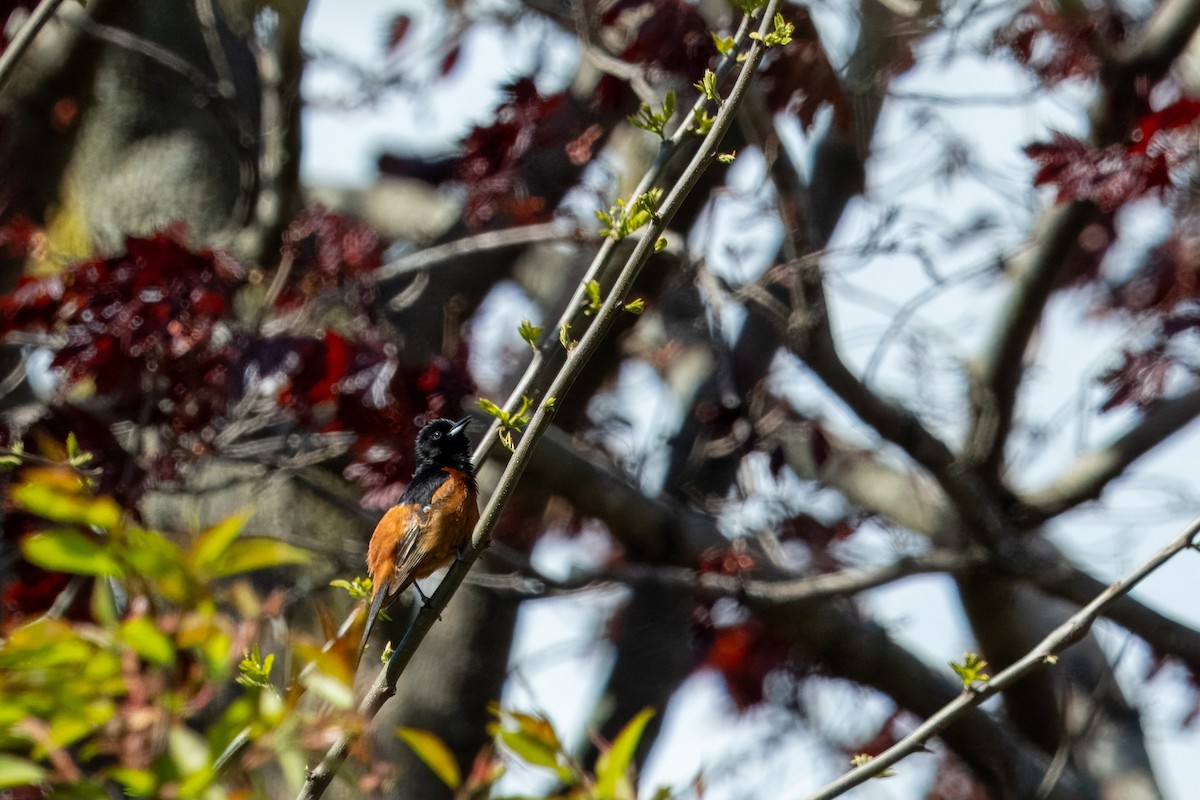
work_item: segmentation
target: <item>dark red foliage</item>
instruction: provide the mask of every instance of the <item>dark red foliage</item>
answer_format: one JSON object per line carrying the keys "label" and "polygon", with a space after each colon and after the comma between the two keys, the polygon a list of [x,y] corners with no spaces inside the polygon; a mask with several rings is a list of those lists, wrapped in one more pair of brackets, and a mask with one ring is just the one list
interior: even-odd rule
{"label": "dark red foliage", "polygon": [[388,26],[385,47],[389,53],[396,50],[406,37],[411,27],[411,18],[403,14],[397,14],[391,21]]}
{"label": "dark red foliage", "polygon": [[[459,413],[464,399],[474,389],[465,369],[466,350],[460,346],[456,359],[402,368],[397,348],[376,325],[374,273],[382,263],[382,244],[373,230],[344,216],[310,208],[284,232],[276,305],[265,311],[275,331],[295,322],[294,332],[263,336],[256,319],[242,320],[234,312],[236,294],[247,286],[238,266],[220,253],[188,251],[173,235],[128,240],[125,255],[84,262],[51,279],[23,281],[12,294],[0,297],[0,333],[42,331],[58,346],[53,363],[61,372],[63,396],[85,379],[94,387],[92,412],[105,414],[103,423],[65,405],[42,421],[48,439],[62,440],[71,433],[128,484],[101,487],[130,503],[147,484],[176,478],[179,465],[210,451],[233,420],[227,413],[250,395],[268,401],[262,387],[271,385],[276,408],[267,412],[272,425],[294,431],[341,431],[354,434],[350,473],[372,492],[368,499],[381,504],[398,493],[412,472],[411,444],[417,425],[426,418]],[[107,429],[115,421],[129,421],[157,434],[159,444],[132,466]],[[319,326],[325,318],[338,319],[350,333]],[[259,404],[238,405],[239,413],[263,413]]]}
{"label": "dark red foliage", "polygon": [[1147,150],[1155,135],[1161,131],[1170,131],[1193,125],[1200,116],[1200,100],[1181,99],[1157,111],[1153,111],[1141,117],[1131,138],[1132,142],[1128,149],[1129,153],[1144,154]]}
{"label": "dark red foliage", "polygon": [[763,682],[770,673],[785,666],[789,654],[786,644],[773,637],[755,620],[741,624],[716,629],[704,664],[718,671],[724,679],[731,698],[739,710],[745,710],[762,702],[764,698]]}
{"label": "dark red foliage", "polygon": [[1109,388],[1110,393],[1099,410],[1105,412],[1121,406],[1131,405],[1140,409],[1148,406],[1162,397],[1173,361],[1164,351],[1162,345],[1147,350],[1123,352],[1123,363],[1099,377],[1099,381]]}
{"label": "dark red foliage", "polygon": [[371,227],[341,214],[316,206],[305,209],[283,234],[282,255],[289,271],[287,284],[277,301],[281,308],[301,304],[333,289],[343,289],[352,292],[355,301],[365,308],[375,299],[376,291],[372,275],[382,264],[383,248],[378,235]]}
{"label": "dark red foliage", "polygon": [[785,542],[801,542],[807,546],[815,568],[823,572],[837,571],[840,566],[833,557],[830,548],[834,543],[846,540],[857,531],[860,522],[842,518],[829,526],[809,514],[801,513],[784,521],[780,526],[779,539]]}
{"label": "dark red foliage", "polygon": [[993,800],[992,796],[976,775],[957,757],[951,751],[941,754],[938,760],[934,783],[924,797],[924,800]]}
{"label": "dark red foliage", "polygon": [[736,540],[727,547],[711,547],[703,552],[696,567],[697,572],[702,574],[711,573],[726,575],[740,575],[753,569],[756,565],[755,559],[747,553],[744,544],[741,540]]}
{"label": "dark red foliage", "polygon": [[786,109],[796,114],[805,132],[811,128],[818,110],[825,105],[831,106],[834,114],[834,122],[842,132],[849,132],[853,126],[853,111],[843,90],[837,73],[824,49],[817,30],[808,12],[801,8],[790,11],[795,29],[790,43],[782,48],[773,48],[770,61],[761,74],[767,88],[766,96],[768,107],[776,112]]}
{"label": "dark red foliage", "polygon": [[1103,4],[1093,9],[1078,4],[1074,13],[1063,12],[1063,7],[1049,0],[1035,0],[1019,12],[1011,22],[996,33],[994,41],[997,47],[1008,50],[1018,62],[1035,72],[1044,84],[1052,85],[1075,77],[1092,78],[1098,74],[1101,64],[1100,52],[1123,41],[1132,21],[1113,4]]}
{"label": "dark red foliage", "polygon": [[227,398],[226,383],[234,354],[219,333],[238,277],[232,264],[208,251],[191,252],[170,235],[162,234],[150,239],[128,239],[126,253],[112,258],[99,258],[73,266],[60,277],[22,283],[16,292],[0,300],[0,331],[39,330],[62,336],[66,342],[56,351],[52,366],[61,369],[69,385],[90,378],[96,391],[133,419],[152,421],[164,419],[176,433],[196,431],[222,412]]}
{"label": "dark red foliage", "polygon": [[562,153],[565,161],[567,145],[587,128],[587,123],[565,103],[566,96],[561,93],[549,96],[540,96],[532,79],[523,78],[507,87],[504,100],[496,110],[494,123],[486,127],[477,127],[467,137],[457,176],[468,189],[464,220],[471,229],[529,224],[548,220],[551,210],[543,197],[532,191],[523,170],[526,160],[541,150],[554,150]]}
{"label": "dark red foliage", "polygon": [[1140,142],[1137,151],[1123,145],[1097,147],[1057,131],[1050,143],[1036,143],[1026,147],[1024,152],[1037,162],[1039,169],[1034,178],[1034,185],[1057,185],[1059,202],[1076,199],[1092,201],[1101,211],[1111,212],[1132,200],[1155,191],[1163,195],[1170,185],[1171,154],[1164,149],[1154,148],[1147,152]]}
{"label": "dark red foliage", "polygon": [[689,81],[698,80],[715,52],[707,25],[692,3],[674,0],[619,0],[606,7],[601,19],[602,25],[624,27],[629,20],[639,20],[636,31],[621,53],[621,59],[633,63],[642,64]]}

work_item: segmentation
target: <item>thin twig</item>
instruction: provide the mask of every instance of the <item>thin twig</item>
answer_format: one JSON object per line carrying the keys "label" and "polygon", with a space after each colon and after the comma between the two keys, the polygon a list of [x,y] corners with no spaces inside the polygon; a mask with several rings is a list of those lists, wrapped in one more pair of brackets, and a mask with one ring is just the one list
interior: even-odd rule
{"label": "thin twig", "polygon": [[39,32],[55,13],[64,0],[42,0],[0,56],[0,91],[1,93],[15,71],[16,65],[28,49]]}
{"label": "thin twig", "polygon": [[[658,239],[707,166],[715,159],[720,142],[730,125],[765,50],[761,40],[752,43],[729,97],[722,105],[709,132],[651,221],[607,295],[591,326],[570,353],[551,384],[547,395],[556,401],[539,403],[476,526],[471,547],[461,560],[452,566],[429,602],[422,608],[359,706],[359,713],[371,720],[387,700],[395,694],[397,681],[425,636],[455,592],[473,563],[487,547],[500,514],[529,462],[533,449],[552,421],[555,407],[561,402],[617,317],[622,314],[627,295],[642,267],[652,253]],[[359,732],[349,732],[331,746],[322,761],[310,772],[298,796],[299,800],[312,800],[321,797],[346,758]],[[763,14],[760,33],[765,36],[770,29],[773,15],[782,0],[770,0]]]}
{"label": "thin twig", "polygon": [[1112,584],[1090,603],[1069,618],[1020,659],[985,683],[967,688],[955,699],[882,754],[849,772],[811,796],[808,800],[830,800],[871,778],[879,775],[908,755],[925,749],[925,743],[959,718],[965,712],[1004,690],[1043,664],[1054,664],[1058,653],[1081,640],[1109,604],[1124,595],[1176,554],[1192,546],[1200,530],[1199,516],[1168,544],[1124,578]]}

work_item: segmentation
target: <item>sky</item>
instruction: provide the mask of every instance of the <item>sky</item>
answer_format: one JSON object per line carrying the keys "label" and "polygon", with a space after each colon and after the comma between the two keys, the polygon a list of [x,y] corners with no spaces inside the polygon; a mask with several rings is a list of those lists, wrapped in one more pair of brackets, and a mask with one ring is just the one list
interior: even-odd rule
{"label": "sky", "polygon": [[[963,431],[952,410],[962,405],[961,366],[979,353],[1009,286],[981,278],[950,287],[922,306],[902,332],[888,327],[895,310],[931,287],[929,272],[910,251],[925,251],[945,275],[985,271],[997,253],[1015,251],[1050,197],[1027,201],[1032,165],[1019,148],[1054,131],[1085,132],[1086,94],[1076,86],[1031,100],[1029,78],[1004,60],[953,52],[949,40],[934,38],[925,44],[929,58],[895,83],[899,98],[886,105],[867,198],[854,202],[830,247],[828,279],[834,324],[852,367],[871,370],[871,384],[883,394],[918,399],[925,419],[952,442]],[[574,61],[562,35],[548,28],[511,34],[496,28],[470,40],[448,84],[415,100],[386,98],[357,110],[329,105],[350,83],[334,71],[312,71],[304,91],[315,103],[305,115],[303,177],[318,185],[362,186],[372,181],[381,149],[439,153],[449,136],[488,116],[499,84],[540,65],[550,80],[569,75]],[[666,728],[642,778],[645,793],[662,784],[683,788],[702,770],[709,779],[707,798],[742,798],[749,780],[767,797],[800,798],[843,771],[818,740],[775,708],[735,715],[716,675],[701,671],[688,680],[666,712]],[[1076,454],[1102,443],[1133,420],[1125,411],[1061,425],[1100,403],[1094,379],[1110,365],[1124,328],[1089,316],[1086,298],[1065,294],[1054,299],[1035,342],[1040,366],[1030,373],[1019,414],[1046,434],[1017,447],[1013,480],[1032,489],[1057,474]],[[623,593],[613,590],[585,596],[531,601],[523,606],[504,702],[515,708],[544,711],[563,732],[583,730],[613,656],[600,633]],[[1193,463],[1200,432],[1192,429],[1137,465],[1134,476],[1111,487],[1101,506],[1072,514],[1050,532],[1053,539],[1082,566],[1103,579],[1115,579],[1153,552],[1182,527],[1193,513],[1175,489],[1182,481],[1185,496],[1200,497]],[[1103,625],[1102,642],[1119,657],[1118,672],[1132,701],[1140,705],[1162,787],[1168,798],[1187,798],[1195,783],[1185,769],[1200,749],[1200,731],[1178,732],[1185,697],[1171,669],[1147,684],[1143,679],[1150,654],[1113,625]],[[869,592],[864,605],[907,647],[935,666],[959,658],[972,644],[949,579],[922,576]],[[337,51],[364,65],[377,65],[385,25],[400,8],[422,20],[430,5],[389,0],[316,0],[306,25],[307,47]],[[730,242],[771,241],[770,222],[753,234],[737,224],[761,197],[762,160],[745,153],[730,178],[733,200],[717,214],[712,235],[699,244],[713,269],[734,281],[749,279],[765,251],[728,258]],[[891,711],[876,694],[825,679],[804,688],[814,727],[838,741],[854,742]],[[1134,595],[1185,622],[1200,626],[1195,590],[1196,556],[1187,554],[1164,566]],[[652,463],[662,444],[661,420],[671,409],[653,370],[632,366],[623,372],[618,390],[663,397],[633,419],[628,444]],[[852,246],[891,213],[924,227],[904,242],[908,251],[859,263]],[[902,764],[897,777],[871,783],[846,796],[856,798],[917,797],[929,780],[929,757],[917,755]],[[822,392],[802,367],[782,358],[772,379],[799,407],[829,407]],[[1146,203],[1122,215],[1122,237],[1143,243],[1163,234],[1162,213]],[[585,548],[550,539],[535,553],[540,567],[563,574],[589,555]],[[819,3],[813,12],[835,58],[849,46],[839,3]],[[975,159],[966,174],[938,181],[938,156],[948,137],[958,137]],[[854,558],[881,560],[895,544],[883,531],[867,531],[852,542]],[[990,214],[996,227],[952,248],[941,235],[947,228]],[[909,98],[931,94],[951,100],[937,105],[940,128],[919,125]],[[830,422],[846,435],[869,442],[871,435],[851,420],[834,416]],[[788,140],[804,164],[808,142],[796,129]],[[516,774],[512,787],[538,784],[534,776]],[[418,47],[424,34],[418,23],[409,44]],[[728,330],[740,323],[737,313],[722,321]]]}

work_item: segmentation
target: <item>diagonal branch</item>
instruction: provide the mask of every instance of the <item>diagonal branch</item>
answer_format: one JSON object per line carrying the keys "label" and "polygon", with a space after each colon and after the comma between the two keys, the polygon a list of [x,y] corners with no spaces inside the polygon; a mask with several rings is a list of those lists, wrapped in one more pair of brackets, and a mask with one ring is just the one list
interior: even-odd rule
{"label": "diagonal branch", "polygon": [[1200,415],[1200,387],[1195,387],[1184,394],[1158,403],[1146,411],[1140,421],[1104,448],[1081,455],[1059,477],[1046,487],[1021,498],[1021,505],[1016,516],[1021,528],[1032,528],[1081,504],[1098,498],[1109,483],[1122,474],[1135,461],[1191,423]]}
{"label": "diagonal branch", "polygon": [[[719,143],[732,123],[736,111],[766,50],[761,38],[751,44],[729,97],[722,105],[711,128],[681,176],[650,221],[586,333],[569,354],[549,387],[546,401],[539,403],[477,524],[469,551],[450,569],[433,596],[419,613],[358,707],[361,714],[370,720],[396,692],[397,682],[423,640],[479,555],[486,549],[501,512],[530,461],[530,455],[553,418],[555,406],[561,402],[619,314],[623,314],[625,300],[641,268],[653,252],[656,242],[706,167],[716,158]],[[332,745],[320,763],[310,771],[298,796],[299,800],[311,800],[322,796],[345,760],[359,732],[349,732]],[[773,15],[782,0],[771,0],[764,11],[759,35],[764,36],[769,32]]]}
{"label": "diagonal branch", "polygon": [[811,796],[809,800],[830,800],[873,777],[877,776],[907,756],[924,749],[925,743],[945,729],[965,713],[991,697],[1002,692],[1043,664],[1055,664],[1059,653],[1082,639],[1105,610],[1178,553],[1193,546],[1200,531],[1200,518],[1196,518],[1165,546],[1124,578],[1109,586],[1086,606],[1047,636],[1022,658],[983,684],[970,685],[954,700],[895,745],[869,762],[849,772]]}
{"label": "diagonal branch", "polygon": [[19,62],[45,24],[53,17],[63,0],[41,0],[29,17],[0,56],[0,93],[12,76]]}
{"label": "diagonal branch", "polygon": [[1003,464],[1004,450],[1012,425],[1017,394],[1024,373],[1023,360],[1030,340],[1040,320],[1047,301],[1058,283],[1065,263],[1094,209],[1089,203],[1077,201],[1050,210],[1045,230],[1039,235],[1039,245],[1019,275],[976,375],[971,378],[971,405],[972,421],[964,453],[967,461],[987,480],[998,483]]}

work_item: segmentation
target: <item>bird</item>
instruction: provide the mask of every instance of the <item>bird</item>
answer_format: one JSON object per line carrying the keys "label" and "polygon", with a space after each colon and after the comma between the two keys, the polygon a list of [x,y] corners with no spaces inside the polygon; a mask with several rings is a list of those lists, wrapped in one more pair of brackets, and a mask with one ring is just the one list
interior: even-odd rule
{"label": "bird", "polygon": [[[470,441],[465,433],[470,417],[457,421],[439,418],[420,428],[415,441],[416,471],[395,505],[387,511],[374,530],[368,546],[367,563],[373,594],[356,661],[360,661],[375,621],[384,605],[417,581],[448,565],[461,556],[479,519],[476,478],[470,455]],[[428,601],[418,584],[417,589],[423,600]]]}

